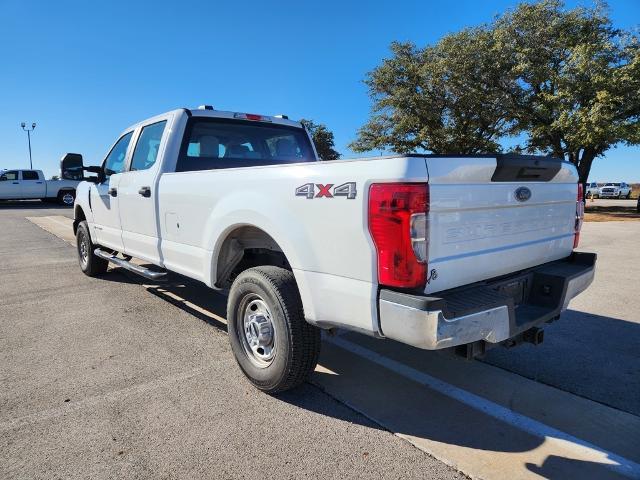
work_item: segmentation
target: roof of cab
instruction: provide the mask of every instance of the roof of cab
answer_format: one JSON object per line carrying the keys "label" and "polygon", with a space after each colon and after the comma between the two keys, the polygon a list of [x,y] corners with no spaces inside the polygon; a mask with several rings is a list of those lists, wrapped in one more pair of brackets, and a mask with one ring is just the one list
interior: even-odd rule
{"label": "roof of cab", "polygon": [[185,113],[190,116],[217,118],[221,118],[233,120],[249,120],[245,118],[238,118],[238,115],[258,115],[263,119],[259,120],[250,120],[253,121],[283,125],[300,128],[304,128],[300,122],[290,120],[287,118],[242,112],[234,112],[200,108],[195,108],[191,109],[185,108],[181,108],[169,111],[147,118],[129,126],[122,132],[124,133],[133,130],[140,126],[160,121],[162,117],[165,117],[169,114],[176,114]]}
{"label": "roof of cab", "polygon": [[259,115],[262,119],[252,121],[265,122],[301,128],[302,124],[296,121],[290,120],[281,116],[272,116],[261,114],[256,114],[245,112],[240,112],[224,111],[206,108],[202,108],[203,106],[196,109],[184,109],[192,116],[216,118],[222,118],[234,120],[248,120],[245,118],[238,118],[238,116],[247,115]]}

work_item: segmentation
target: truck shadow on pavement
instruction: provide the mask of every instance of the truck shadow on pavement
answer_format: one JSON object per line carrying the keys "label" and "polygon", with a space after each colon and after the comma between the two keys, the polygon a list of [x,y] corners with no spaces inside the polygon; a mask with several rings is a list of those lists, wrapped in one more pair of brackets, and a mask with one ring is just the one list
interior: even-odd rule
{"label": "truck shadow on pavement", "polygon": [[5,209],[46,209],[51,210],[53,209],[65,212],[73,211],[71,207],[62,205],[54,201],[50,202],[46,202],[38,200],[0,200],[0,210]]}
{"label": "truck shadow on pavement", "polygon": [[[370,407],[383,412],[383,418],[393,418],[393,432],[409,438],[423,439],[483,451],[509,453],[527,452],[538,449],[546,440],[495,420],[463,404],[451,409],[452,399],[406,379],[397,379],[380,387],[375,379],[366,377],[382,367],[364,368],[362,359],[351,361],[347,352],[336,354],[337,347],[324,341],[320,364],[323,368],[316,371],[311,380],[312,386],[307,384],[298,389],[277,395],[279,400],[309,411],[384,431],[389,430],[366,416]],[[150,293],[226,333],[226,296],[200,283],[170,272],[167,283],[142,282]],[[549,455],[541,466],[531,463],[522,466],[531,472],[550,479],[571,478],[618,478],[617,474],[603,464]],[[583,322],[581,332],[610,332],[616,329],[632,344],[640,345],[640,328],[635,324],[610,318],[569,311],[569,322],[576,321]],[[609,384],[610,369],[597,369],[591,372],[584,363],[570,368],[571,375],[577,369],[582,369],[582,378],[588,378],[590,384],[597,385],[604,381]],[[562,343],[550,342],[549,349],[560,349],[557,355],[551,355],[557,369],[567,368],[571,361],[558,364],[558,358],[567,355]],[[114,273],[120,271],[122,275],[107,275],[115,281],[142,283],[134,274],[115,268]],[[438,353],[413,349],[424,363]],[[333,398],[332,402],[321,401],[313,392],[317,387]],[[502,350],[498,358],[503,359],[517,355],[517,350]],[[576,338],[574,329],[573,337],[576,342],[589,342],[592,338]],[[347,398],[334,395],[335,391],[346,392]],[[359,378],[360,385],[354,387],[354,378]],[[501,360],[493,358],[490,363],[500,364]],[[548,352],[541,351],[538,355],[549,356]],[[524,352],[524,358],[531,356],[531,352]],[[416,410],[407,409],[405,405],[411,405]],[[354,409],[346,408],[339,401]]]}
{"label": "truck shadow on pavement", "polygon": [[[574,478],[594,478],[599,479],[616,478],[610,469],[599,463],[566,458],[550,455],[545,460],[541,466],[531,463],[526,463],[525,467],[531,472],[549,480],[567,480],[567,472],[571,472]],[[628,478],[620,475],[618,478]]]}

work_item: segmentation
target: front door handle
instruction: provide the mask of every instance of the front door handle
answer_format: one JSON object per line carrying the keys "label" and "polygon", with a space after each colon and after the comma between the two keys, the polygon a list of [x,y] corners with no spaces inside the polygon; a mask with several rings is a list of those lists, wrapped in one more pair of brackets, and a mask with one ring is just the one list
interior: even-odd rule
{"label": "front door handle", "polygon": [[144,186],[140,188],[138,192],[141,196],[148,198],[151,196],[151,191],[149,186]]}
{"label": "front door handle", "polygon": [[117,197],[117,188],[113,187],[112,187],[108,189],[108,195],[112,196],[113,197]]}
{"label": "front door handle", "polygon": [[19,184],[19,182],[15,181],[11,183],[15,184]]}

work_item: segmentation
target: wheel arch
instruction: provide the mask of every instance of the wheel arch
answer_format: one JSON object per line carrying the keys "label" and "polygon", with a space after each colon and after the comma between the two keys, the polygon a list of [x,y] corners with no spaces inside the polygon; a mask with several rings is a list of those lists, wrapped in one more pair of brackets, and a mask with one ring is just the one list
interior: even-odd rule
{"label": "wheel arch", "polygon": [[74,235],[76,235],[79,223],[87,219],[87,218],[83,209],[81,205],[75,205],[74,210],[73,231]]}
{"label": "wheel arch", "polygon": [[227,288],[240,272],[252,267],[264,265],[272,265],[292,270],[290,260],[282,246],[275,238],[262,228],[249,224],[235,224],[228,227],[220,237],[213,251],[211,266],[211,284],[219,288]]}

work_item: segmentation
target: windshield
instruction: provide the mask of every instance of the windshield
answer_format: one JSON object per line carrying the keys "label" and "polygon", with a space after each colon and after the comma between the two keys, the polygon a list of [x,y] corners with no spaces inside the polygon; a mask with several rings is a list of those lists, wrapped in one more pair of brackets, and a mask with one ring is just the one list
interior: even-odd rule
{"label": "windshield", "polygon": [[219,169],[315,161],[315,156],[306,131],[301,128],[263,122],[212,118],[192,117],[187,125],[185,136],[176,168],[177,172],[201,170]]}
{"label": "windshield", "polygon": [[612,187],[619,187],[620,185],[620,183],[606,183],[605,186]]}

